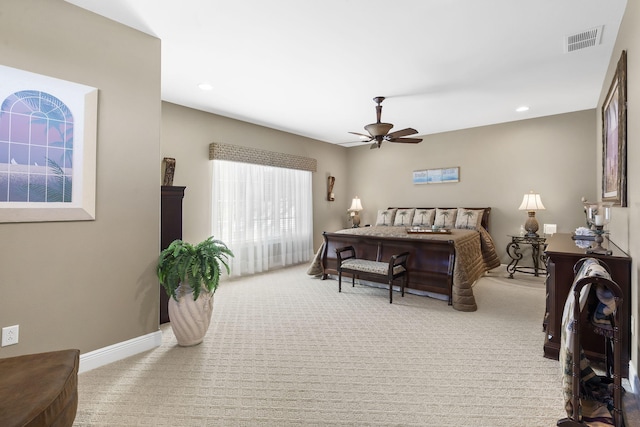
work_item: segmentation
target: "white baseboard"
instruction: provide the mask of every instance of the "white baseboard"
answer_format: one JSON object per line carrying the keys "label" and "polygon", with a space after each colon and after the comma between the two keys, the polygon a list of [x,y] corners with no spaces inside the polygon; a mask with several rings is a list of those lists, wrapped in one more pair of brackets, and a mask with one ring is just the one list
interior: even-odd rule
{"label": "white baseboard", "polygon": [[117,361],[152,349],[160,346],[162,342],[162,333],[159,329],[158,331],[99,349],[86,353],[80,355],[80,363],[78,373],[82,373]]}

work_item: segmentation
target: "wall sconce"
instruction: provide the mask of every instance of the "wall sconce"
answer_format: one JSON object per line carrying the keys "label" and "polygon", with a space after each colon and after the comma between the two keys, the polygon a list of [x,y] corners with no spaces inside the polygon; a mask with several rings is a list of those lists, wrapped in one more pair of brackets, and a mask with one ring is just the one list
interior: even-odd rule
{"label": "wall sconce", "polygon": [[527,232],[526,237],[538,237],[537,232],[539,228],[539,224],[535,217],[535,210],[544,210],[545,208],[541,201],[540,194],[535,193],[532,191],[529,193],[524,195],[523,200],[518,210],[524,210],[528,211],[528,217],[525,223],[524,227]]}
{"label": "wall sconce", "polygon": [[359,212],[364,209],[363,208],[360,199],[356,196],[352,201],[351,207],[347,210],[350,214],[353,225],[352,228],[356,228],[360,226],[360,221]]}
{"label": "wall sconce", "polygon": [[327,200],[330,201],[334,201],[335,199],[333,191],[334,186],[335,182],[335,177],[333,176],[329,176],[328,179],[328,183]]}

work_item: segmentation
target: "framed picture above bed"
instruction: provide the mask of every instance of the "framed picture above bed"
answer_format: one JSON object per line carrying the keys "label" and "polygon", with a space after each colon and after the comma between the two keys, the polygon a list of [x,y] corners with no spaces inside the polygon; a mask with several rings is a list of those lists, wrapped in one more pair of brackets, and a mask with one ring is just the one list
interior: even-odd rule
{"label": "framed picture above bed", "polygon": [[451,183],[459,182],[459,167],[450,167],[444,168],[418,170],[413,172],[413,184],[428,184]]}
{"label": "framed picture above bed", "polygon": [[622,51],[611,85],[602,107],[603,162],[602,167],[602,199],[623,207],[627,207],[627,193],[626,126],[627,87],[626,82],[626,51]]}

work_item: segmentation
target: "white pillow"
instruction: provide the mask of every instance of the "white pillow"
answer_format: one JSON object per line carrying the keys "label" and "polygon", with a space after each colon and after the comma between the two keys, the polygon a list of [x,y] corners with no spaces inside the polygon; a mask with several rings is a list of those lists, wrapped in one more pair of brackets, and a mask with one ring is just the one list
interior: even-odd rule
{"label": "white pillow", "polygon": [[412,224],[414,226],[418,226],[431,227],[434,221],[436,209],[435,208],[431,209],[423,209],[417,208],[414,214]]}
{"label": "white pillow", "polygon": [[415,209],[413,207],[409,209],[398,209],[396,213],[394,222],[394,226],[408,226],[412,225],[412,221],[414,216]]}
{"label": "white pillow", "polygon": [[394,223],[396,211],[398,209],[392,209],[378,210],[376,221],[376,226],[392,226]]}
{"label": "white pillow", "polygon": [[436,208],[436,213],[435,217],[434,224],[435,225],[441,228],[453,228],[456,222],[456,218],[458,209],[457,208],[447,209]]}
{"label": "white pillow", "polygon": [[457,216],[455,223],[455,228],[460,229],[477,229],[480,227],[482,219],[484,213],[484,209],[476,210],[462,208],[458,208]]}

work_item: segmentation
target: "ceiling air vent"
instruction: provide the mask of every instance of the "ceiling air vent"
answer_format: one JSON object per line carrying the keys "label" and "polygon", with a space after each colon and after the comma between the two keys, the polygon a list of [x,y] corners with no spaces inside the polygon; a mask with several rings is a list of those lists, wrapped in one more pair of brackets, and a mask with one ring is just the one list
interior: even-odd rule
{"label": "ceiling air vent", "polygon": [[603,26],[599,26],[576,34],[570,35],[566,37],[565,50],[567,53],[595,46],[600,44],[601,37]]}

